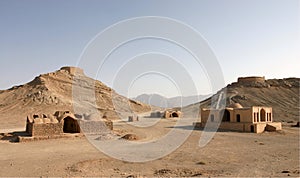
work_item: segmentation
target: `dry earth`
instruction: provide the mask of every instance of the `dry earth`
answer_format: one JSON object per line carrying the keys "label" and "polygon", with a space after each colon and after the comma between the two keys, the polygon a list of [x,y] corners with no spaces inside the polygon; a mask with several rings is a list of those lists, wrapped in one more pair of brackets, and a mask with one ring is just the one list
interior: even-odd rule
{"label": "dry earth", "polygon": [[[284,177],[289,176],[299,177],[299,128],[289,126],[285,125],[283,131],[278,132],[258,134],[250,133],[228,132],[217,132],[213,139],[205,147],[201,148],[198,145],[200,137],[203,131],[199,130],[194,130],[188,139],[175,151],[169,155],[154,161],[142,163],[132,163],[118,160],[110,157],[99,151],[84,138],[60,139],[39,141],[23,143],[11,143],[7,141],[0,141],[0,155],[1,159],[0,166],[1,167],[0,176],[6,177],[7,176],[120,176],[124,177],[133,176],[162,176],[166,177],[183,176],[276,176]],[[176,122],[174,119],[170,120],[162,119],[155,125],[144,129],[140,127],[136,129],[132,126],[125,122],[116,122],[115,127],[116,131],[122,135],[129,133],[133,134],[144,140],[150,140],[158,138],[170,131]],[[191,124],[184,127],[174,129],[192,129]]]}
{"label": "dry earth", "polygon": [[[176,150],[169,155],[154,161],[142,163],[130,163],[111,158],[98,150],[84,138],[74,138],[38,141],[25,143],[11,143],[0,134],[0,176],[81,176],[162,176],[166,177],[183,176],[276,176],[284,177],[289,176],[299,177],[299,128],[290,126],[285,122],[283,131],[279,132],[258,134],[233,132],[217,132],[209,144],[202,148],[198,146],[199,140],[204,131],[198,130],[193,130],[189,138]],[[116,106],[125,116],[131,109],[140,113],[148,111],[152,108],[148,105],[130,100],[120,95],[99,81],[93,80],[82,73],[76,75],[65,68],[58,71],[38,76],[32,82],[6,90],[0,91],[0,133],[13,131],[24,130],[26,114],[35,113],[53,113],[57,110],[72,110],[77,101],[72,100],[74,87],[80,89],[76,96],[80,96],[77,103],[85,103],[81,107],[82,111],[96,110],[114,121],[115,133],[121,137],[127,134],[131,134],[128,138],[135,142],[155,140],[163,136],[172,129],[177,129],[184,132],[192,128],[192,122],[182,127],[173,127],[177,120],[163,119],[153,126],[143,128],[130,125],[126,122],[117,120]],[[299,78],[289,78],[291,79],[269,80],[262,83],[241,84],[234,83],[226,87],[227,97],[228,102],[240,102],[243,106],[260,105],[273,106],[275,121],[299,121]],[[199,111],[199,107],[208,107],[211,103],[211,98],[201,103],[189,106],[183,109],[191,113]],[[137,124],[151,121],[156,118],[142,118]],[[95,93],[94,98],[86,93]]]}

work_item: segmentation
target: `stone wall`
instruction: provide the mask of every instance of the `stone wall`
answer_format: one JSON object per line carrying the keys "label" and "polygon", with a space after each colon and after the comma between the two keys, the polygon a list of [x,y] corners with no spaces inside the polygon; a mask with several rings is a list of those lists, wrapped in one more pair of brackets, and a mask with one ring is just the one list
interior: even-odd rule
{"label": "stone wall", "polygon": [[68,72],[72,75],[79,74],[83,75],[84,73],[83,69],[75,67],[62,67],[61,70],[64,70]]}
{"label": "stone wall", "polygon": [[239,77],[238,79],[238,83],[242,83],[257,82],[261,82],[261,83],[265,82],[265,77]]}
{"label": "stone wall", "polygon": [[26,131],[31,137],[33,133],[33,123],[31,123],[27,122],[26,127]]}
{"label": "stone wall", "polygon": [[113,130],[113,122],[111,121],[79,121],[79,124],[82,131],[86,134],[94,134],[105,133],[110,131]]}
{"label": "stone wall", "polygon": [[48,136],[59,135],[63,133],[63,125],[62,127],[61,123],[47,123],[45,124],[33,124],[32,134],[30,135],[35,136]]}

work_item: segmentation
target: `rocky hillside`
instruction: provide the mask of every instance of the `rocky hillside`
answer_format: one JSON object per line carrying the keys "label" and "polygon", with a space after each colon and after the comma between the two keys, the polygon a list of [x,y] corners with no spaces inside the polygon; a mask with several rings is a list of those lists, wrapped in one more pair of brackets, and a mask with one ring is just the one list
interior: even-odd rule
{"label": "rocky hillside", "polygon": [[72,67],[64,67],[59,70],[51,73],[41,75],[37,77],[32,81],[23,85],[13,87],[7,90],[0,91],[0,120],[1,122],[0,129],[12,127],[20,127],[25,125],[25,118],[30,113],[53,113],[58,110],[67,110],[74,111],[74,105],[76,108],[76,112],[86,112],[98,110],[101,114],[106,116],[109,119],[114,119],[118,117],[117,113],[124,114],[129,113],[131,110],[135,112],[145,112],[150,110],[150,106],[145,104],[128,99],[116,93],[116,92],[99,81],[95,80],[84,75],[83,71],[81,69]]}
{"label": "rocky hillside", "polygon": [[[274,121],[299,121],[299,114],[300,108],[299,102],[300,98],[299,93],[300,78],[273,79],[265,80],[264,77],[246,77],[244,78],[239,78],[238,82],[234,82],[221,90],[216,94],[212,97],[218,98],[221,93],[225,93],[226,106],[232,103],[240,103],[243,107],[258,106],[271,106],[273,109]],[[208,99],[198,104],[191,105],[186,108],[188,110],[194,110],[199,108],[199,104],[201,108],[206,107],[215,107],[215,103],[211,102],[212,98]]]}

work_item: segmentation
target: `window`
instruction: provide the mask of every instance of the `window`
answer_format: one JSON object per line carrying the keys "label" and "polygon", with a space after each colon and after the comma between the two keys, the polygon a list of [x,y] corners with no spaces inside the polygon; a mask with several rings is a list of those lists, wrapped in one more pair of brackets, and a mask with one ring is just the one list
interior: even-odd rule
{"label": "window", "polygon": [[261,122],[265,122],[266,120],[266,111],[263,109],[262,108],[260,112]]}
{"label": "window", "polygon": [[214,122],[214,115],[211,115],[210,118],[211,122]]}
{"label": "window", "polygon": [[237,122],[240,122],[240,114],[237,114],[236,116]]}

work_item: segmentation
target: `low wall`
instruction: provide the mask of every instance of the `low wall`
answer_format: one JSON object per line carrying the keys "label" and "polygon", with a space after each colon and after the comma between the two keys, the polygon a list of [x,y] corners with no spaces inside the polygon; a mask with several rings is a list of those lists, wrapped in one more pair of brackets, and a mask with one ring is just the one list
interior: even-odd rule
{"label": "low wall", "polygon": [[279,122],[275,122],[271,123],[267,123],[266,127],[266,131],[275,131],[282,130],[282,124]]}
{"label": "low wall", "polygon": [[82,131],[86,134],[90,134],[105,133],[111,131],[109,130],[113,130],[113,122],[111,121],[80,121],[79,124]]}
{"label": "low wall", "polygon": [[265,82],[265,77],[239,77],[238,79],[238,83],[242,83],[257,82]]}
{"label": "low wall", "polygon": [[59,135],[63,133],[63,131],[61,123],[48,123],[44,124],[33,124],[33,128],[30,135],[35,136],[48,136]]}
{"label": "low wall", "polygon": [[[245,132],[249,132],[260,133],[264,132],[267,124],[265,123],[259,123],[255,124],[249,123],[245,123],[227,122],[223,122],[219,125],[218,129],[234,131]],[[192,124],[196,127],[194,128],[204,128],[206,125],[206,123],[197,122],[195,123]],[[208,127],[211,125],[212,128],[218,127],[216,126],[218,125],[211,123],[210,125],[206,126]],[[275,125],[277,126],[276,123]],[[270,124],[269,122],[268,124]]]}

